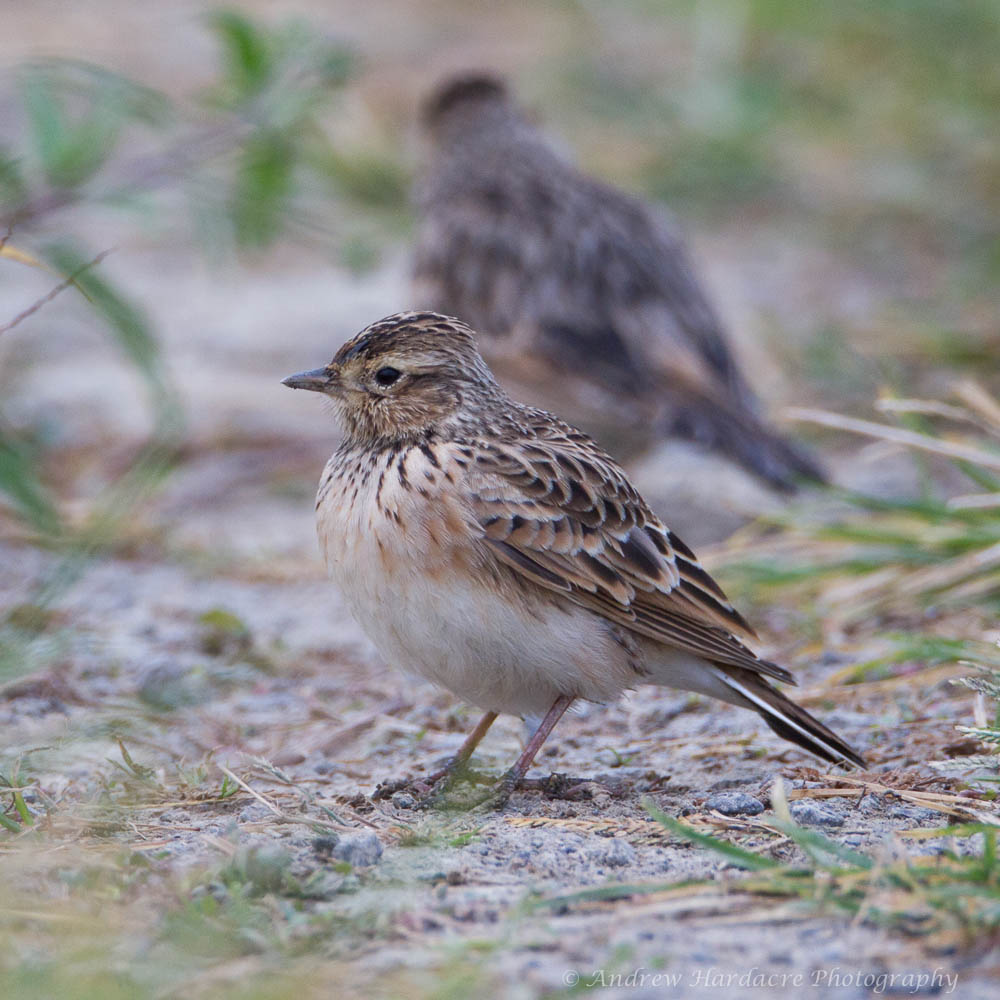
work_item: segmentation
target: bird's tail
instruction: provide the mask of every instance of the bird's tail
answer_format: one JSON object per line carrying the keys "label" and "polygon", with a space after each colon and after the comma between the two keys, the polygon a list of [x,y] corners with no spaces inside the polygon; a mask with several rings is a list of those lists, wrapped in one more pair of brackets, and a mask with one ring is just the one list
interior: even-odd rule
{"label": "bird's tail", "polygon": [[822,484],[828,481],[822,466],[804,447],[787,439],[770,427],[749,407],[701,397],[681,400],[664,415],[664,433],[686,438],[707,448],[723,453],[769,484],[785,492],[795,492],[804,480]]}
{"label": "bird's tail", "polygon": [[824,760],[834,763],[849,761],[861,767],[867,766],[864,758],[839,736],[757,674],[747,669],[724,664],[714,664],[719,678],[728,690],[726,700],[756,711],[779,736],[805,749]]}

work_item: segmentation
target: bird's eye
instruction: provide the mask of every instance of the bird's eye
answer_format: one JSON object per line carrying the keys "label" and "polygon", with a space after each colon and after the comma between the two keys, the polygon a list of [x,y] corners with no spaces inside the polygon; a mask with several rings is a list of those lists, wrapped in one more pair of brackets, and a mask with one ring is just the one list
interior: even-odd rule
{"label": "bird's eye", "polygon": [[380,387],[387,387],[395,383],[400,377],[402,373],[397,369],[390,366],[379,368],[375,375],[375,380]]}

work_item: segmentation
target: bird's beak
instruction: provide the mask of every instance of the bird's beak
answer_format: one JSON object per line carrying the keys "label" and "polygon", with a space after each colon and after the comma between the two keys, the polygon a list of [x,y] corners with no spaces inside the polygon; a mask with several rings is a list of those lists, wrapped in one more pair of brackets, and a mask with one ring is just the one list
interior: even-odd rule
{"label": "bird's beak", "polygon": [[282,384],[294,389],[300,389],[323,392],[327,391],[334,382],[334,372],[325,367],[293,374],[283,379]]}

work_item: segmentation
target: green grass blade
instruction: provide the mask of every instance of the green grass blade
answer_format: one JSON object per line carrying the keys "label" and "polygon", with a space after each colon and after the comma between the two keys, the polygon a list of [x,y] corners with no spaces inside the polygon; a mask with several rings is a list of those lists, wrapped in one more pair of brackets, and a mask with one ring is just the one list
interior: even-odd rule
{"label": "green grass blade", "polygon": [[676,882],[626,883],[601,886],[555,897],[538,900],[528,904],[527,909],[552,908],[557,909],[582,903],[610,901],[625,899],[632,896],[650,895],[660,892],[679,890],[691,887],[704,886],[708,887],[712,884],[705,880],[684,880]]}
{"label": "green grass blade", "polygon": [[0,429],[0,491],[19,515],[41,534],[51,536],[59,533],[60,521],[54,501],[38,475],[38,464],[34,456],[19,442]]}
{"label": "green grass blade", "polygon": [[243,100],[261,91],[270,81],[273,75],[274,62],[268,38],[251,20],[235,9],[215,11],[209,18],[209,23],[214,30],[221,46],[225,71],[235,100]]}
{"label": "green grass blade", "polygon": [[824,868],[830,868],[830,859],[834,858],[851,866],[869,871],[874,865],[873,859],[824,836],[818,832],[804,828],[792,822],[776,819],[772,823],[795,843],[818,865]]}
{"label": "green grass blade", "polygon": [[87,267],[90,258],[68,244],[58,244],[48,248],[47,257],[65,275],[76,275],[74,283],[104,318],[119,345],[135,366],[159,393],[164,389],[160,371],[160,355],[159,348],[147,321],[140,309],[125,299],[109,282]]}
{"label": "green grass blade", "polygon": [[712,851],[723,856],[732,863],[742,868],[753,871],[759,871],[783,867],[781,863],[773,859],[764,857],[708,835],[696,831],[663,812],[650,799],[646,798],[641,802],[647,812],[659,823],[676,835],[689,842]]}

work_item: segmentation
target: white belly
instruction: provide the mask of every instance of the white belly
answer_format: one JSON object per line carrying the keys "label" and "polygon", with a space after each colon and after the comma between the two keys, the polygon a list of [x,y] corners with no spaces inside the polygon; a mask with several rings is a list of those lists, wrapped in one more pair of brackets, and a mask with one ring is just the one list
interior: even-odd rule
{"label": "white belly", "polygon": [[379,459],[369,471],[338,472],[334,460],[328,465],[318,503],[318,531],[328,568],[358,622],[388,662],[433,681],[483,709],[524,715],[544,713],[560,693],[595,701],[610,701],[640,679],[611,626],[590,612],[522,589],[496,575],[497,570],[473,542],[479,531],[462,499],[439,474],[433,481],[424,472],[438,472],[416,448],[406,456],[402,480],[395,463]]}

